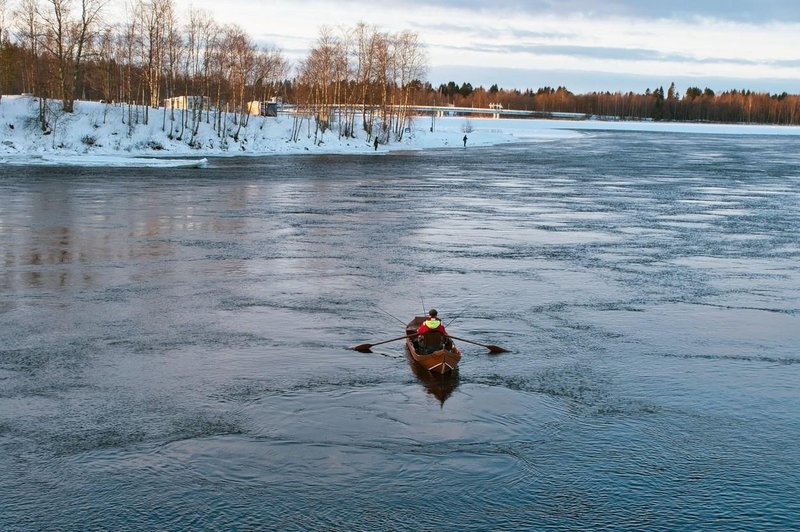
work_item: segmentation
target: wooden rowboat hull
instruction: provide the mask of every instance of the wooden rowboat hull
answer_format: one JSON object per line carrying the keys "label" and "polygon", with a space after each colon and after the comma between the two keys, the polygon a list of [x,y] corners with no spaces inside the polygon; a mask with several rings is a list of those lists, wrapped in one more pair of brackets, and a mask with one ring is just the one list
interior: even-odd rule
{"label": "wooden rowboat hull", "polygon": [[[454,343],[450,349],[442,349],[429,354],[423,354],[418,352],[415,345],[411,339],[406,339],[406,348],[409,355],[413,360],[425,369],[434,374],[445,374],[456,370],[461,357],[461,353]],[[426,317],[417,316],[406,326],[406,335],[410,335],[414,334],[420,325],[425,321]]]}

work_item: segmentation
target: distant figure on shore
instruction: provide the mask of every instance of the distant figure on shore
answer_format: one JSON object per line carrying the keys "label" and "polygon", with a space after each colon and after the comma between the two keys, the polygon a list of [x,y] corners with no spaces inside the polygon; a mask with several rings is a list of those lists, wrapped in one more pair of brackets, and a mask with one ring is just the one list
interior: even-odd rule
{"label": "distant figure on shore", "polygon": [[376,136],[374,140],[374,147],[375,151],[377,151],[379,143],[378,137]]}
{"label": "distant figure on shore", "polygon": [[463,139],[464,147],[465,149],[466,147],[468,138],[467,135],[464,135]]}

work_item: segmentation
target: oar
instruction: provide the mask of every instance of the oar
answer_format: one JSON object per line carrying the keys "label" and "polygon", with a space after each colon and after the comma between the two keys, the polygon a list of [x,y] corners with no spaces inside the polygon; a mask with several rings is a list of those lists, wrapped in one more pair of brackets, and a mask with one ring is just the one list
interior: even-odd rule
{"label": "oar", "polygon": [[508,350],[501,347],[495,345],[491,345],[483,344],[476,342],[457,337],[451,335],[447,335],[451,338],[464,342],[480,346],[487,348],[490,352],[494,354],[499,353],[508,352]]}
{"label": "oar", "polygon": [[353,350],[358,351],[364,353],[371,353],[371,347],[404,339],[409,338],[413,338],[419,335],[415,333],[411,335],[408,335],[370,344],[361,344],[352,348]]}

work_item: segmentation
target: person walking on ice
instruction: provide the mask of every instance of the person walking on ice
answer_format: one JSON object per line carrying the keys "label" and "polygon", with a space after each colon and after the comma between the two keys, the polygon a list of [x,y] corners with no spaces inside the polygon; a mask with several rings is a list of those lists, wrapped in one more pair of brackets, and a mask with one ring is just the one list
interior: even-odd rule
{"label": "person walking on ice", "polygon": [[463,138],[464,148],[466,148],[468,138],[466,134],[465,134]]}

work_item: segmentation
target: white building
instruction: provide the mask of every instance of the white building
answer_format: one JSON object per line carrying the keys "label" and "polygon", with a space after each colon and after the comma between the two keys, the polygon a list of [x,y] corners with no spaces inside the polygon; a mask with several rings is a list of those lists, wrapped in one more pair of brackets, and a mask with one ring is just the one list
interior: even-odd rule
{"label": "white building", "polygon": [[164,108],[181,109],[186,109],[205,110],[209,108],[210,102],[209,98],[205,96],[184,96],[186,95],[164,99]]}

